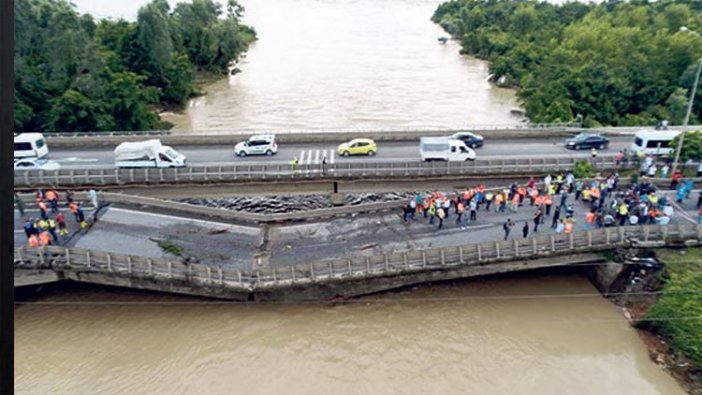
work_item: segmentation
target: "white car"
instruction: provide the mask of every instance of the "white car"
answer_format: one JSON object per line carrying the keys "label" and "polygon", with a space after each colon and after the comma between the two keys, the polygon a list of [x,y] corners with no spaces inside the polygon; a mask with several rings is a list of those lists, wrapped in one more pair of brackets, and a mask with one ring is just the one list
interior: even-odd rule
{"label": "white car", "polygon": [[276,154],[278,149],[277,144],[275,139],[275,135],[254,135],[246,141],[236,144],[235,149],[235,154],[241,157],[244,157],[248,155],[266,155],[270,156]]}
{"label": "white car", "polygon": [[60,170],[61,166],[58,162],[52,160],[32,158],[24,158],[26,159],[21,159],[14,162],[14,170],[34,170],[55,171]]}

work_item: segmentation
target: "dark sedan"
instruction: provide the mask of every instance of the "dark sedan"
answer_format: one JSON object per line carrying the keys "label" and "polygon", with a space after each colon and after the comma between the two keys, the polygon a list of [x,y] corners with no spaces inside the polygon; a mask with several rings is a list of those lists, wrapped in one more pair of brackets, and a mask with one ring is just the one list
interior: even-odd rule
{"label": "dark sedan", "polygon": [[468,147],[475,148],[482,147],[484,144],[484,140],[483,136],[475,134],[468,132],[458,132],[449,137],[450,139],[463,141]]}
{"label": "dark sedan", "polygon": [[595,148],[600,150],[605,149],[609,146],[610,142],[607,138],[601,135],[597,134],[586,133],[582,133],[577,135],[573,138],[566,140],[566,148],[571,149],[578,150]]}

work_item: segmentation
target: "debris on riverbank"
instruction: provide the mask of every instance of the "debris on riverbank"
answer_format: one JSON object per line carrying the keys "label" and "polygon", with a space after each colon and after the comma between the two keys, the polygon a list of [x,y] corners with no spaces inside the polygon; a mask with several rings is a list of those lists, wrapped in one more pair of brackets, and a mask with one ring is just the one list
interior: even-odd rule
{"label": "debris on riverbank", "polygon": [[[285,213],[334,207],[330,194],[315,194],[309,195],[263,196],[241,197],[184,199],[178,200],[181,202],[215,208],[222,208],[230,210],[264,214]],[[352,206],[373,203],[408,200],[412,197],[413,193],[349,193],[344,196],[345,205]]]}

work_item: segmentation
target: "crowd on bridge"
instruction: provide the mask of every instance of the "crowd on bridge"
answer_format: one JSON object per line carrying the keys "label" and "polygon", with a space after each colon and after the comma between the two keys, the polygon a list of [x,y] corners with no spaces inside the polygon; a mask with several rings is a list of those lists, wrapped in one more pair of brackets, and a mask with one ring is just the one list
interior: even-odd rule
{"label": "crowd on bridge", "polygon": [[[522,237],[526,238],[531,233],[538,233],[541,225],[549,218],[551,228],[557,233],[572,233],[580,220],[584,230],[614,226],[654,224],[668,224],[675,213],[669,199],[656,188],[646,175],[630,186],[621,187],[619,174],[615,170],[607,175],[589,180],[575,179],[573,173],[548,175],[539,183],[532,177],[524,184],[512,183],[510,187],[497,190],[487,188],[482,184],[466,188],[462,191],[446,193],[435,190],[429,193],[418,193],[403,206],[403,219],[406,224],[421,221],[442,230],[449,219],[462,230],[470,229],[472,223],[478,220],[478,216],[500,213],[514,214],[528,206],[531,214],[521,227]],[[679,178],[672,181],[671,188],[677,188],[677,202],[681,203],[688,198],[694,185],[690,178],[681,183]],[[505,241],[509,238],[515,223],[510,216],[502,225]],[[698,222],[702,224],[702,190],[697,200]]]}
{"label": "crowd on bridge", "polygon": [[[24,201],[15,192],[15,203],[20,215],[24,220],[24,231],[27,238],[27,242],[30,247],[36,247],[59,244],[69,236],[68,224],[61,207],[68,208],[71,212],[76,222],[81,229],[85,229],[87,225],[84,209],[80,202],[74,198],[75,192],[71,190],[65,192],[63,205],[59,193],[56,189],[52,188],[47,190],[38,190],[35,195],[34,204],[39,212],[39,217],[33,217],[27,214]],[[97,192],[92,188],[87,194],[96,211],[98,207]]]}

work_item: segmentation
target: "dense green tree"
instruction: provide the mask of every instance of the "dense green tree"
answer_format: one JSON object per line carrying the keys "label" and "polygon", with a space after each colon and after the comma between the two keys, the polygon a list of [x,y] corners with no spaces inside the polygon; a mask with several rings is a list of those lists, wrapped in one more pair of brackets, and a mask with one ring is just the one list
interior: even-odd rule
{"label": "dense green tree", "polygon": [[197,90],[193,85],[193,74],[196,69],[224,74],[255,38],[255,30],[238,22],[244,10],[235,0],[228,1],[226,16],[222,15],[221,5],[210,0],[197,0],[192,4],[179,3],[172,13],[167,0],[155,0],[139,9],[136,23],[119,20],[95,20],[90,14],[77,14],[74,5],[65,0],[17,0],[15,4],[15,46],[14,65],[15,131],[147,130],[159,126],[159,118],[155,111],[159,106],[184,104]]}
{"label": "dense green tree", "polygon": [[[689,159],[696,161],[702,160],[702,132],[687,132],[684,137],[683,144],[680,155],[680,159],[683,161],[687,161]],[[679,143],[680,135],[671,142],[671,147],[676,147]]]}
{"label": "dense green tree", "polygon": [[[453,0],[439,5],[431,19],[461,41],[462,52],[488,60],[492,80],[516,89],[530,119],[536,122],[561,121],[575,118],[576,114],[585,114],[585,125],[627,125],[656,122],[659,118],[667,118],[676,123],[680,121],[684,91],[692,88],[697,61],[702,55],[702,38],[681,28],[702,29],[702,4],[691,1],[611,1],[598,4],[592,3],[570,2],[560,5],[530,0],[512,1],[480,0]],[[702,113],[702,93],[696,97],[691,122],[696,123]]]}

